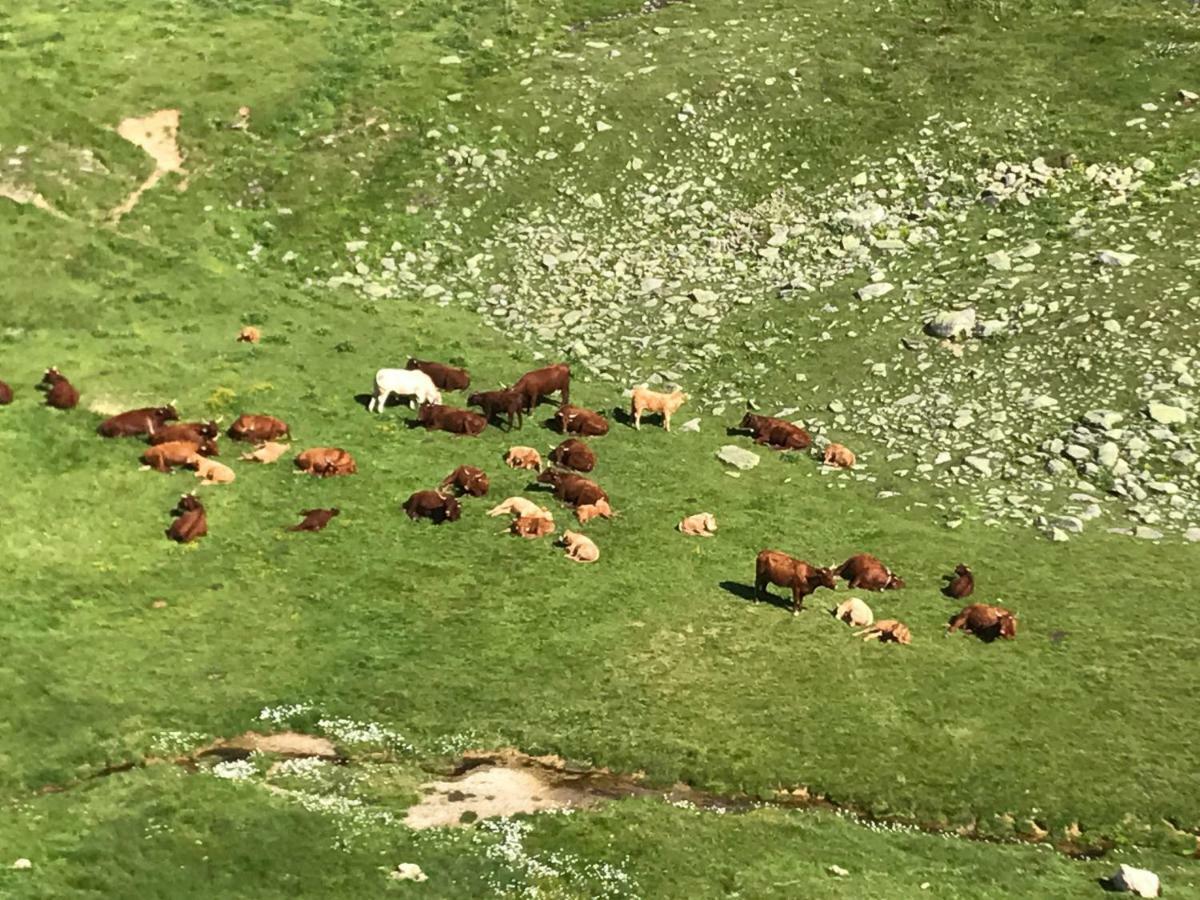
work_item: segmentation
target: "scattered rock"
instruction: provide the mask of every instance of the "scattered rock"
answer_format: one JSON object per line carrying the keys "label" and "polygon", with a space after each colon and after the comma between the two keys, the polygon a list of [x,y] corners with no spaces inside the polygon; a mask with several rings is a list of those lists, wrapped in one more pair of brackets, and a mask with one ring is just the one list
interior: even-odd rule
{"label": "scattered rock", "polygon": [[1169,425],[1186,423],[1188,417],[1186,411],[1178,407],[1153,401],[1148,404],[1147,411],[1150,418],[1156,422]]}
{"label": "scattered rock", "polygon": [[11,868],[15,870],[27,870],[32,868],[33,864],[28,858],[19,858],[12,864]]}
{"label": "scattered rock", "polygon": [[724,445],[716,454],[718,459],[740,470],[750,470],[759,464],[760,458],[758,454],[735,445]]}
{"label": "scattered rock", "polygon": [[1158,876],[1149,870],[1139,869],[1121,863],[1118,871],[1109,879],[1113,890],[1132,893],[1143,898],[1154,898],[1160,896],[1160,882]]}
{"label": "scattered rock", "polygon": [[701,418],[694,418],[686,421],[679,426],[679,430],[683,432],[699,432],[701,427]]}
{"label": "scattered rock", "polygon": [[990,477],[993,473],[989,459],[977,456],[969,455],[964,458],[965,463],[986,477]]}
{"label": "scattered rock", "polygon": [[1141,539],[1150,540],[1159,540],[1163,538],[1163,533],[1147,526],[1139,526],[1134,529],[1134,536]]}
{"label": "scattered rock", "polygon": [[1101,264],[1109,266],[1124,267],[1129,266],[1139,258],[1136,254],[1107,250],[1097,252],[1096,261]]}
{"label": "scattered rock", "polygon": [[1012,269],[1012,260],[1008,252],[1003,250],[999,250],[985,256],[985,262],[992,268],[998,271],[1008,271]]}
{"label": "scattered rock", "polygon": [[861,300],[867,301],[879,298],[889,293],[894,289],[893,285],[887,282],[875,282],[856,289],[856,296]]}
{"label": "scattered rock", "polygon": [[925,331],[933,336],[947,339],[956,337],[969,335],[974,331],[976,324],[976,312],[973,307],[961,310],[940,312],[925,324]]}
{"label": "scattered rock", "polygon": [[394,880],[422,882],[426,881],[428,877],[418,865],[411,863],[404,863],[399,865],[390,873],[390,877]]}
{"label": "scattered rock", "polygon": [[850,874],[848,870],[835,864],[836,865],[831,865],[827,868],[827,872],[831,875],[838,877],[845,877]]}

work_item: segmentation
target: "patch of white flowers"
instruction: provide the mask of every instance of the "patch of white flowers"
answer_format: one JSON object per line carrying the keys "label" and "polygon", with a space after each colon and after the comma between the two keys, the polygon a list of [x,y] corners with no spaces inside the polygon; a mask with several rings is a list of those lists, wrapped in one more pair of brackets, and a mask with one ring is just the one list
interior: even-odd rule
{"label": "patch of white flowers", "polygon": [[328,768],[328,763],[317,757],[302,757],[283,760],[274,767],[273,774],[280,776],[312,780],[320,780]]}
{"label": "patch of white flowers", "polygon": [[286,725],[292,720],[313,710],[313,705],[306,703],[284,704],[277,707],[264,707],[259,714],[259,721],[269,722],[273,725],[281,727]]}
{"label": "patch of white flowers", "polygon": [[210,772],[213,776],[224,779],[237,781],[246,780],[257,774],[257,766],[249,759],[221,761],[210,768]]}
{"label": "patch of white flowers", "polygon": [[208,739],[207,735],[196,732],[187,732],[175,730],[169,730],[158,733],[151,742],[151,752],[156,755],[178,755],[186,753],[205,743]]}
{"label": "patch of white flowers", "polygon": [[415,747],[400,734],[374,722],[361,722],[344,718],[321,718],[317,724],[323,733],[342,744],[370,745],[408,753],[415,753]]}

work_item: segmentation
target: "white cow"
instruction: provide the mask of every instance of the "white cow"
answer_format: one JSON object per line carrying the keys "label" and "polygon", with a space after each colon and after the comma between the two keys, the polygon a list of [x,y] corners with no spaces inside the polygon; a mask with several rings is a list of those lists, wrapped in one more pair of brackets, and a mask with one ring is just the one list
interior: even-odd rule
{"label": "white cow", "polygon": [[424,403],[441,404],[442,396],[427,373],[417,370],[385,368],[377,371],[373,395],[367,411],[382,412],[391,394],[409,397],[409,405],[414,408]]}

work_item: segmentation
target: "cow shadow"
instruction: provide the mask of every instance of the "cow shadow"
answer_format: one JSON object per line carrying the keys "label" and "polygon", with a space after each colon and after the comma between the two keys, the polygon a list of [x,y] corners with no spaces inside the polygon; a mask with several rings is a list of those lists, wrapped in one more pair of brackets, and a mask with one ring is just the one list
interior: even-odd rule
{"label": "cow shadow", "polygon": [[[409,399],[407,396],[391,394],[388,398],[385,404],[385,408],[409,405]],[[374,396],[372,393],[360,393],[354,395],[354,401],[366,410],[369,406]]]}
{"label": "cow shadow", "polygon": [[751,603],[764,602],[781,609],[791,612],[792,608],[792,602],[790,596],[786,598],[780,597],[767,590],[763,601],[756,601],[755,590],[753,585],[730,581],[721,581],[718,586],[724,591],[744,601]]}
{"label": "cow shadow", "polygon": [[[614,407],[611,412],[611,419],[620,424],[630,427],[634,427],[634,418],[627,408],[621,407]],[[648,419],[651,415],[657,416],[657,414],[646,413],[643,417]]]}

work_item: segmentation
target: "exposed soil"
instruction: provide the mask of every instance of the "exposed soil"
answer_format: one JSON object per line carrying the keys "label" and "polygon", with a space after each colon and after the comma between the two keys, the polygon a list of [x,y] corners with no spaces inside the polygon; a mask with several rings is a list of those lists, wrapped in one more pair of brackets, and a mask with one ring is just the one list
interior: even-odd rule
{"label": "exposed soil", "polygon": [[253,731],[248,731],[241,735],[230,739],[215,741],[178,760],[196,761],[208,757],[215,756],[225,759],[239,759],[247,757],[254,752],[266,753],[291,758],[317,758],[334,761],[345,760],[331,741],[326,738],[295,732],[284,732],[264,735]]}
{"label": "exposed soil", "polygon": [[[117,129],[119,136],[143,149],[155,161],[155,168],[146,180],[109,213],[109,220],[115,222],[136,207],[143,193],[153,187],[166,174],[172,172],[183,173],[183,157],[178,146],[177,139],[181,112],[177,109],[163,109],[144,117],[130,117],[122,120]],[[186,190],[186,180],[179,185],[179,190]]]}
{"label": "exposed soil", "polygon": [[57,209],[41,194],[29,188],[6,182],[0,182],[0,196],[20,205],[29,205],[62,219],[68,219],[69,217]]}

